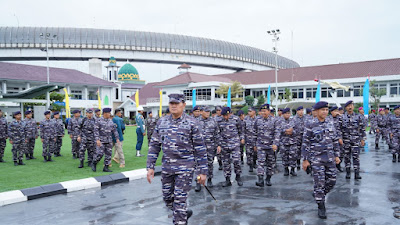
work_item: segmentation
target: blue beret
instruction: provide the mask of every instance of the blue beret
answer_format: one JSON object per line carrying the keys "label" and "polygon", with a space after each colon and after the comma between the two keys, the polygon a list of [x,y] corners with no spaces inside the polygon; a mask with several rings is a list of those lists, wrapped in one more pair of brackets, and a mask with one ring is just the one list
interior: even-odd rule
{"label": "blue beret", "polygon": [[394,111],[395,110],[400,108],[400,105],[398,105],[394,107]]}
{"label": "blue beret", "polygon": [[197,106],[193,107],[192,111],[200,110],[200,106],[195,105]]}
{"label": "blue beret", "polygon": [[27,110],[26,112],[25,110],[25,115],[30,114],[33,112],[31,110]]}
{"label": "blue beret", "polygon": [[59,115],[59,111],[56,111],[52,114],[55,115]]}
{"label": "blue beret", "polygon": [[385,110],[390,110],[390,108],[388,107],[386,107]]}
{"label": "blue beret", "polygon": [[46,111],[45,110],[44,115],[47,115],[51,113],[50,111]]}
{"label": "blue beret", "polygon": [[253,107],[249,107],[248,110],[249,111],[255,111],[257,110]]}
{"label": "blue beret", "polygon": [[313,109],[316,110],[323,108],[327,108],[329,104],[327,104],[329,103],[324,101],[320,101],[314,105]]}
{"label": "blue beret", "polygon": [[165,113],[167,114],[171,112],[170,111],[169,108],[167,108]]}
{"label": "blue beret", "polygon": [[333,106],[328,110],[331,112],[335,110],[338,110],[338,107],[337,106]]}
{"label": "blue beret", "polygon": [[95,109],[95,113],[100,112],[102,110],[98,109]]}
{"label": "blue beret", "polygon": [[103,113],[110,113],[111,112],[111,108],[104,108],[103,111]]}
{"label": "blue beret", "polygon": [[93,113],[93,110],[91,109],[86,109],[86,113]]}
{"label": "blue beret", "polygon": [[353,102],[354,101],[350,100],[349,101],[345,103],[344,107],[346,108],[348,105],[353,104]]}
{"label": "blue beret", "polygon": [[272,107],[271,112],[274,113],[275,111],[274,107],[273,109]]}
{"label": "blue beret", "polygon": [[343,110],[343,107],[339,107],[338,110]]}
{"label": "blue beret", "polygon": [[224,107],[222,110],[221,115],[226,115],[230,113],[231,113],[231,108],[229,107]]}
{"label": "blue beret", "polygon": [[212,114],[215,114],[216,112],[216,110],[212,110]]}
{"label": "blue beret", "polygon": [[298,110],[303,110],[304,109],[303,106],[300,106],[295,110],[300,111]]}
{"label": "blue beret", "polygon": [[185,102],[184,95],[182,94],[171,94],[167,96],[170,98],[169,99],[169,103],[176,103]]}
{"label": "blue beret", "polygon": [[282,111],[282,108],[278,108],[278,111]]}
{"label": "blue beret", "polygon": [[22,113],[19,111],[17,111],[13,113],[14,116],[17,115]]}
{"label": "blue beret", "polygon": [[260,111],[262,109],[268,109],[269,111],[269,104],[264,104],[260,107]]}
{"label": "blue beret", "polygon": [[282,111],[283,114],[290,112],[290,108],[284,108]]}
{"label": "blue beret", "polygon": [[311,113],[312,110],[310,108],[306,108],[306,113]]}
{"label": "blue beret", "polygon": [[80,113],[82,111],[78,110],[73,110],[72,114],[73,112],[73,114]]}
{"label": "blue beret", "polygon": [[237,113],[237,116],[240,116],[244,114],[245,113],[241,110],[240,109]]}

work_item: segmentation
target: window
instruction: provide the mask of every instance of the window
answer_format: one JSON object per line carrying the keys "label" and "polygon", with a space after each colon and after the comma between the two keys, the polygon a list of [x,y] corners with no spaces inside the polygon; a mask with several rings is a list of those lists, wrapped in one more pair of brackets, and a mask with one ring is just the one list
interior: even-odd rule
{"label": "window", "polygon": [[284,95],[285,91],[284,89],[278,89],[278,99],[284,99]]}
{"label": "window", "polygon": [[109,80],[112,80],[112,73],[113,72],[109,71]]}
{"label": "window", "polygon": [[114,89],[116,90],[115,95],[115,97],[118,101],[119,97],[119,89],[118,88]]}
{"label": "window", "polygon": [[246,96],[250,95],[250,91],[251,93],[250,89],[245,89],[245,96]]}
{"label": "window", "polygon": [[306,91],[306,98],[315,98],[316,96],[316,94],[317,88],[307,88]]}
{"label": "window", "polygon": [[184,90],[183,93],[184,91],[185,101],[192,101],[192,90]]}
{"label": "window", "polygon": [[387,88],[386,90],[387,85],[385,84],[376,84],[375,83],[374,88],[376,88],[379,93],[381,90],[384,90],[384,94],[385,92],[384,97],[387,93]]}
{"label": "window", "polygon": [[82,99],[82,91],[80,90],[71,90],[72,98],[75,99]]}
{"label": "window", "polygon": [[118,80],[117,77],[117,71],[115,69],[114,74],[114,80]]}
{"label": "window", "polygon": [[400,87],[399,89],[400,84],[398,83],[394,83],[396,84],[390,84],[390,93],[391,97],[393,95],[398,95],[400,94],[399,91]]}
{"label": "window", "polygon": [[[211,100],[211,89],[196,89],[196,100],[201,101]],[[188,101],[192,101],[192,90],[184,90],[183,93],[184,91],[185,100]],[[217,98],[217,93],[216,96]]]}
{"label": "window", "polygon": [[331,92],[332,90],[332,88],[321,88],[321,97],[324,98],[332,97],[330,90]]}
{"label": "window", "polygon": [[303,99],[304,97],[304,89],[300,88],[302,89],[293,89],[291,90],[292,94],[292,98],[295,99]]}
{"label": "window", "polygon": [[166,95],[166,91],[163,91],[162,94],[165,95]]}
{"label": "window", "polygon": [[363,94],[361,90],[363,87],[364,86],[356,85],[353,87],[353,91],[354,97],[361,96],[363,96]]}
{"label": "window", "polygon": [[264,93],[261,91],[253,91],[253,97],[257,98],[258,97],[262,95]]}
{"label": "window", "polygon": [[337,91],[337,97],[350,97],[350,91],[345,91],[341,89],[340,89],[338,90]]}

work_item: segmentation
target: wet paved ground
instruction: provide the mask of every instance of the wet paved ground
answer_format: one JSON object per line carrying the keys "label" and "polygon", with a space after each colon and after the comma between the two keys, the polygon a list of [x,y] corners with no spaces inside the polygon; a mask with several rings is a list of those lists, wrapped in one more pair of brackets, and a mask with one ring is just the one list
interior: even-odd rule
{"label": "wet paved ground", "polygon": [[[298,177],[284,177],[282,171],[272,177],[273,186],[261,188],[255,186],[256,177],[255,173],[249,174],[248,167],[244,165],[244,186],[239,188],[235,182],[230,188],[222,188],[221,184],[224,179],[221,171],[216,170],[215,187],[211,188],[218,201],[213,201],[204,188],[198,194],[191,190],[188,204],[194,212],[193,217],[189,220],[189,224],[225,225],[288,224],[400,224],[400,219],[395,218],[394,212],[400,209],[400,163],[392,163],[390,154],[386,145],[382,144],[380,150],[376,151],[371,141],[368,146],[361,155],[362,181],[354,181],[354,172],[351,180],[346,180],[344,172],[339,174],[337,184],[327,198],[327,220],[321,220],[317,218],[316,205],[312,196],[312,178],[303,171],[299,172]],[[93,189],[49,197],[16,204],[0,207],[0,224],[142,224],[147,225],[172,224],[172,218],[167,218],[170,213],[165,207],[162,200],[160,176],[158,176],[150,186],[145,179],[111,186],[101,189]]]}

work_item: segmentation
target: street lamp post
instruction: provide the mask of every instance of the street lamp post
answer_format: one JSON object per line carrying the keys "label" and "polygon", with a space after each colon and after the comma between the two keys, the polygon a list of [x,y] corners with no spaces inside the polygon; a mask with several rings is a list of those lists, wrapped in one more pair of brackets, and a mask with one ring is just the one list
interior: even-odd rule
{"label": "street lamp post", "polygon": [[[49,65],[48,46],[49,39],[50,40],[56,39],[57,35],[52,35],[49,33],[45,33],[47,34],[40,33],[40,38],[45,39],[46,41],[46,49],[41,49],[41,50],[46,52],[47,66],[47,84],[50,84]],[[46,100],[47,100],[46,104],[46,108],[49,109],[50,107],[50,94],[48,91],[46,94]]]}
{"label": "street lamp post", "polygon": [[274,29],[276,30],[271,30],[266,32],[274,37],[273,38],[272,40],[275,44],[275,47],[273,47],[273,51],[275,54],[275,96],[276,104],[276,108],[275,112],[277,116],[278,114],[278,67],[277,62],[278,64],[277,55],[278,52],[277,47],[277,43],[279,40],[279,39],[278,35],[280,34],[280,30],[278,29]]}

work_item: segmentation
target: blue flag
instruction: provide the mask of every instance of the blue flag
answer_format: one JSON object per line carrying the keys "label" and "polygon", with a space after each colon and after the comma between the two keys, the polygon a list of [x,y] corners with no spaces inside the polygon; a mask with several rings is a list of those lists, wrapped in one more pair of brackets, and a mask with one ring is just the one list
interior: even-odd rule
{"label": "blue flag", "polygon": [[368,115],[369,109],[369,94],[370,96],[369,89],[369,80],[368,77],[364,85],[363,90],[363,103],[364,115]]}
{"label": "blue flag", "polygon": [[316,93],[316,102],[319,102],[320,101],[321,93],[320,81],[318,79],[318,85]]}
{"label": "blue flag", "polygon": [[192,107],[193,109],[196,105],[196,89],[193,89],[192,94]]}
{"label": "blue flag", "polygon": [[227,106],[230,107],[231,107],[231,87],[230,86],[228,92],[227,96],[228,94],[227,99]]}
{"label": "blue flag", "polygon": [[267,104],[271,105],[270,100],[270,90],[271,86],[269,84],[267,95]]}

